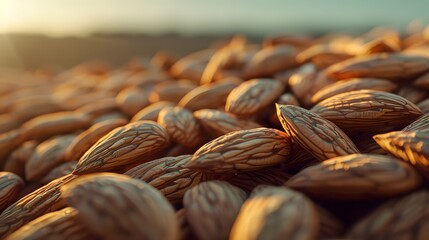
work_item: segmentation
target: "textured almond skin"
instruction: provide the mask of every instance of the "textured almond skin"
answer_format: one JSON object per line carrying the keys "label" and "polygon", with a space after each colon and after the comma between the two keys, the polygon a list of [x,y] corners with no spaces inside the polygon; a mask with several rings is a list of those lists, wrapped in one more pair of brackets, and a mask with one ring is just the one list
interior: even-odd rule
{"label": "textured almond skin", "polygon": [[404,98],[398,95],[384,92],[369,90],[358,90],[339,94],[324,100],[320,102],[311,109],[312,112],[332,122],[342,129],[351,130],[361,130],[371,128],[378,130],[388,127],[406,126],[423,114],[419,108],[411,102]]}
{"label": "textured almond skin", "polygon": [[277,114],[282,125],[288,135],[298,144],[304,149],[312,154],[316,158],[321,161],[331,158],[356,153],[360,153],[358,149],[346,134],[333,123],[303,108],[289,105],[277,105]]}
{"label": "textured almond skin", "polygon": [[147,161],[151,159],[140,159],[144,156],[146,157],[149,155],[160,151],[169,146],[170,138],[165,129],[156,123],[151,121],[138,121],[113,130],[96,142],[80,159],[73,173],[79,175],[87,173],[113,170],[139,161]]}
{"label": "textured almond skin", "polygon": [[63,196],[71,206],[78,210],[80,220],[92,231],[106,239],[178,239],[179,235],[178,230],[178,224],[172,207],[159,191],[142,181],[118,174],[108,173],[97,173],[80,177],[77,179],[63,186],[61,190]]}
{"label": "textured almond skin", "polygon": [[18,195],[19,191],[23,188],[24,184],[24,182],[22,178],[17,175],[13,173],[9,172],[0,172],[0,213],[11,203],[15,200]]}
{"label": "textured almond skin", "polygon": [[290,189],[279,187],[265,187],[254,194],[244,203],[236,220],[233,226],[230,237],[231,240],[246,239],[252,240],[261,239],[317,239],[317,235],[319,230],[319,221],[316,209],[312,202],[303,195]]}
{"label": "textured almond skin", "polygon": [[73,161],[71,162],[65,162],[59,165],[51,170],[45,175],[39,181],[44,184],[48,183],[56,179],[72,173],[75,168],[77,164],[78,163]]}
{"label": "textured almond skin", "polygon": [[89,116],[81,113],[71,112],[56,112],[58,113],[45,114],[32,119],[24,123],[22,127],[28,139],[45,139],[52,136],[69,133],[75,130],[83,129],[89,127],[90,123],[90,119]]}
{"label": "textured almond skin", "polygon": [[311,99],[312,103],[317,103],[328,98],[335,96],[335,95],[352,91],[367,89],[388,92],[392,92],[398,88],[398,85],[390,81],[382,79],[370,78],[357,78],[353,79],[347,79],[339,81],[333,84],[331,84],[321,89],[313,95]]}
{"label": "textured almond skin", "polygon": [[88,129],[78,135],[73,141],[66,149],[65,158],[66,161],[77,161],[83,156],[85,152],[93,146],[98,140],[111,131],[116,128],[124,125],[128,122],[122,119],[111,119],[113,120],[108,120],[95,124]]}
{"label": "textured almond skin", "polygon": [[242,190],[226,182],[220,181],[210,181],[201,183],[187,191],[183,200],[184,207],[186,208],[187,219],[199,239],[207,240],[224,239],[228,239],[232,226],[239,212],[242,205],[247,197],[247,194]]}
{"label": "textured almond skin", "polygon": [[71,134],[69,135],[63,135],[51,138],[39,144],[36,148],[32,156],[27,162],[25,166],[25,175],[27,181],[34,181],[42,177],[51,170],[65,161],[65,155],[67,146],[70,145],[76,136],[76,135]]}
{"label": "textured almond skin", "polygon": [[429,228],[427,227],[429,219],[429,209],[428,205],[429,201],[429,192],[425,190],[415,192],[400,198],[392,200],[383,204],[377,209],[356,223],[349,232],[348,237],[350,239],[379,239],[383,240],[392,239],[404,240],[411,239],[417,239],[421,240],[429,238]]}
{"label": "textured almond skin", "polygon": [[374,55],[359,57],[344,61],[330,66],[327,70],[328,77],[336,80],[340,80],[348,78],[360,77],[381,78],[395,80],[410,78],[415,77],[429,71],[429,59],[424,57],[404,54],[374,54]]}
{"label": "textured almond skin", "polygon": [[425,132],[429,132],[429,114],[425,114],[401,130],[404,131],[416,131]]}
{"label": "textured almond skin", "polygon": [[350,154],[352,155],[338,157],[327,160],[320,164],[308,167],[292,177],[286,184],[289,187],[305,193],[310,196],[319,199],[350,200],[356,200],[395,196],[412,190],[418,187],[421,183],[421,178],[411,166],[397,159],[387,156],[382,155],[360,154]]}
{"label": "textured almond skin", "polygon": [[243,130],[230,133],[213,140],[204,145],[194,153],[193,157],[185,166],[190,168],[222,173],[223,172],[231,172],[253,170],[264,168],[286,161],[290,153],[291,146],[290,137],[285,133],[276,129],[262,128],[257,128],[250,130]]}
{"label": "textured almond skin", "polygon": [[182,98],[177,105],[188,109],[194,111],[206,108],[209,109],[215,109],[219,107],[223,107],[225,105],[227,97],[234,88],[238,86],[238,81],[225,81],[227,82],[213,83],[207,84],[197,87],[190,91]]}
{"label": "textured almond skin", "polygon": [[171,157],[167,157],[151,161],[151,162],[144,163],[131,169],[124,173],[124,174],[144,181],[156,188],[172,203],[180,203],[186,191],[201,182],[205,181],[209,178],[206,173],[186,168],[183,166],[191,159],[192,155],[181,155],[183,156]]}
{"label": "textured almond skin", "polygon": [[226,134],[235,131],[242,130],[246,130],[263,127],[261,125],[255,122],[248,120],[240,119],[231,114],[222,111],[210,109],[202,109],[194,112],[195,118],[199,121],[203,128],[207,130],[208,133],[215,137],[219,137]]}
{"label": "textured almond skin", "polygon": [[175,105],[171,102],[163,101],[160,102],[154,103],[142,109],[134,115],[130,122],[134,122],[138,121],[145,120],[157,121],[159,112],[164,108],[167,107],[171,107]]}
{"label": "textured almond skin", "polygon": [[429,132],[411,131],[397,131],[388,133],[376,135],[374,137],[375,141],[384,149],[395,156],[411,164],[417,168],[421,174],[428,178],[429,178]]}
{"label": "textured almond skin", "polygon": [[11,205],[0,214],[0,238],[3,238],[22,226],[36,218],[52,211],[54,211],[64,207],[64,202],[60,195],[60,187],[75,178],[75,175],[68,175],[55,180],[28,194]]}
{"label": "textured almond skin", "polygon": [[163,127],[164,127],[173,140],[187,147],[193,147],[198,145],[204,137],[202,131],[201,126],[197,120],[193,116],[192,112],[184,108],[178,107],[166,107],[160,111],[158,118],[158,123]]}
{"label": "textured almond skin", "polygon": [[295,58],[297,51],[294,47],[288,46],[274,46],[270,47],[264,48],[257,52],[250,61],[244,68],[244,74],[247,79],[251,78],[271,76],[273,74],[279,71],[297,66],[298,64]]}
{"label": "textured almond skin", "polygon": [[31,240],[41,239],[52,240],[64,239],[85,240],[96,239],[96,237],[88,231],[78,218],[78,212],[72,208],[68,207],[61,210],[49,213],[46,214],[28,223],[20,228],[12,234],[5,239],[10,240]]}
{"label": "textured almond skin", "polygon": [[255,114],[262,109],[273,103],[284,91],[284,87],[279,81],[272,79],[254,79],[244,82],[237,87],[232,90],[228,96],[227,101],[225,107],[225,111],[231,113],[238,115],[251,115]]}

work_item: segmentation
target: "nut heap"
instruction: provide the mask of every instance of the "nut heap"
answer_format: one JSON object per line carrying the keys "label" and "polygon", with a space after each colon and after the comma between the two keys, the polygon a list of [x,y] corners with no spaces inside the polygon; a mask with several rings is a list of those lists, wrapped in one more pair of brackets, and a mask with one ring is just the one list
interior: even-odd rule
{"label": "nut heap", "polygon": [[390,29],[375,29],[360,36],[334,35],[311,37],[285,35],[267,38],[260,44],[250,43],[245,37],[237,36],[226,42],[178,59],[160,51],[149,63],[138,59],[116,70],[101,64],[86,63],[65,71],[42,70],[32,71],[1,71],[0,79],[0,239],[147,239],[151,240],[202,239],[423,239],[429,239],[429,57],[429,34],[417,31],[404,36]]}

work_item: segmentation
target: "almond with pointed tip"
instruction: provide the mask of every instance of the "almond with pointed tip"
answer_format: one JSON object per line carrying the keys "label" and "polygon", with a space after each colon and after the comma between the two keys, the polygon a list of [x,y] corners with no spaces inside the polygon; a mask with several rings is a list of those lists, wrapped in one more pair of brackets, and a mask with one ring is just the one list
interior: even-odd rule
{"label": "almond with pointed tip", "polygon": [[269,240],[274,239],[288,239],[293,240],[304,239],[313,240],[317,239],[320,226],[317,211],[313,203],[301,193],[282,187],[264,187],[253,194],[245,201],[233,226],[230,236],[230,240],[250,239],[248,240],[265,239]]}
{"label": "almond with pointed tip", "polygon": [[78,239],[85,240],[96,239],[97,237],[93,235],[79,219],[77,210],[70,207],[68,207],[61,210],[49,213],[46,214],[26,224],[5,239],[10,240],[47,240],[70,239]]}
{"label": "almond with pointed tip", "polygon": [[22,129],[25,133],[28,139],[46,139],[52,136],[62,134],[66,134],[72,132],[76,130],[83,129],[89,127],[91,118],[88,115],[80,113],[74,112],[60,112],[47,114],[36,117],[26,122],[22,125]]}
{"label": "almond with pointed tip", "polygon": [[224,181],[207,181],[199,184],[188,190],[185,194],[183,201],[184,206],[186,210],[187,219],[199,239],[207,240],[228,239],[232,226],[239,212],[242,205],[247,197],[247,194],[242,190]]}
{"label": "almond with pointed tip", "polygon": [[66,183],[76,178],[77,176],[71,174],[55,180],[47,184],[28,194],[17,201],[4,210],[0,215],[0,238],[3,238],[22,226],[27,223],[45,214],[60,209],[66,204],[60,196],[60,187]]}
{"label": "almond with pointed tip", "polygon": [[375,140],[383,149],[397,157],[411,164],[417,168],[421,174],[427,178],[429,178],[429,132],[413,131],[396,131],[383,134],[375,135],[374,138]]}
{"label": "almond with pointed tip", "polygon": [[284,86],[278,81],[273,79],[254,79],[244,82],[232,90],[228,96],[227,101],[225,107],[225,111],[233,114],[240,115],[251,115],[255,114],[259,111],[268,106],[274,103],[277,98],[282,94],[284,90]]}
{"label": "almond with pointed tip", "polygon": [[392,80],[398,80],[416,77],[429,71],[429,59],[425,57],[408,54],[373,54],[373,55],[358,57],[343,61],[333,65],[327,68],[327,74],[329,78],[337,80],[359,77],[363,78],[367,77],[372,78],[380,78]]}
{"label": "almond with pointed tip", "polygon": [[286,132],[292,139],[294,141],[320,161],[322,161],[331,158],[360,152],[355,145],[345,133],[333,123],[303,108],[290,105],[277,105],[277,114],[282,125]]}
{"label": "almond with pointed tip", "polygon": [[65,161],[77,161],[83,156],[85,152],[93,146],[98,140],[111,131],[116,128],[124,125],[128,122],[123,119],[111,119],[97,123],[92,126],[88,129],[78,135],[68,146],[66,150],[65,157]]}
{"label": "almond with pointed tip", "polygon": [[86,173],[108,171],[117,169],[141,161],[141,162],[151,160],[150,155],[157,153],[168,147],[170,143],[170,137],[164,128],[155,122],[151,121],[138,121],[113,130],[96,142],[80,159],[73,174],[81,175]]}
{"label": "almond with pointed tip", "polygon": [[186,108],[192,111],[208,108],[206,109],[216,109],[225,105],[227,98],[229,94],[233,89],[239,85],[239,82],[232,79],[227,81],[216,83],[205,84],[195,88],[187,93],[180,101],[177,105]]}
{"label": "almond with pointed tip", "polygon": [[158,123],[163,127],[164,127],[173,140],[187,147],[194,147],[200,144],[204,137],[201,126],[197,120],[194,117],[191,111],[181,107],[166,107],[159,112]]}
{"label": "almond with pointed tip", "polygon": [[46,184],[56,179],[60,178],[64,176],[72,173],[75,168],[77,164],[78,163],[73,161],[71,162],[65,162],[59,165],[51,170],[39,180],[40,183],[45,184]]}
{"label": "almond with pointed tip", "polygon": [[200,123],[207,132],[215,137],[218,137],[234,131],[242,130],[246,130],[263,127],[258,123],[248,120],[240,119],[233,115],[222,111],[211,109],[200,109],[202,110],[195,111],[194,114],[195,117]]}
{"label": "almond with pointed tip", "polygon": [[332,97],[338,94],[359,90],[366,89],[381,91],[388,92],[392,92],[397,89],[398,85],[395,84],[388,80],[372,78],[357,78],[353,79],[346,79],[336,82],[325,87],[321,89],[312,96],[311,101],[313,103],[317,103],[330,97]]}
{"label": "almond with pointed tip", "polygon": [[381,131],[395,127],[406,126],[423,114],[419,108],[411,102],[401,96],[394,94],[385,92],[369,90],[359,90],[339,94],[324,100],[320,102],[311,109],[312,112],[332,122],[342,129],[356,131],[360,130],[373,129],[377,131]]}
{"label": "almond with pointed tip", "polygon": [[273,75],[273,74],[282,70],[292,68],[298,65],[296,59],[297,49],[293,47],[285,45],[280,45],[278,46],[266,47],[257,52],[250,61],[244,68],[244,74],[247,79],[252,78],[261,77],[265,77]]}
{"label": "almond with pointed tip", "polygon": [[184,166],[194,169],[221,173],[226,172],[247,171],[265,168],[275,165],[287,160],[290,154],[291,146],[290,137],[285,133],[276,129],[264,128],[256,128],[256,129],[236,131],[225,135],[211,141],[204,145],[194,153],[193,158]]}
{"label": "almond with pointed tip", "polygon": [[47,173],[51,170],[65,161],[64,159],[67,146],[71,144],[74,139],[75,139],[76,135],[72,134],[67,135],[62,135],[51,138],[39,144],[36,148],[30,159],[26,162],[25,169],[25,176],[27,181],[33,181],[37,180],[41,178]]}
{"label": "almond with pointed tip", "polygon": [[10,172],[0,172],[0,213],[15,200],[18,195],[19,191],[24,187],[24,182],[22,178],[15,174]]}
{"label": "almond with pointed tip", "polygon": [[316,165],[308,167],[292,177],[285,185],[289,187],[302,192],[317,199],[344,200],[356,200],[382,198],[395,196],[415,189],[422,183],[421,178],[415,170],[409,165],[399,160],[389,156],[369,154],[353,154],[329,159]]}
{"label": "almond with pointed tip", "polygon": [[399,239],[403,240],[412,239],[429,239],[429,228],[427,227],[429,223],[429,192],[425,190],[421,190],[404,196],[398,199],[394,199],[385,203],[375,210],[360,220],[352,226],[348,234],[348,239]]}
{"label": "almond with pointed tip", "polygon": [[79,219],[92,231],[106,239],[120,239],[124,238],[129,239],[178,239],[179,235],[178,230],[178,224],[174,214],[174,210],[170,203],[164,198],[160,192],[145,182],[123,175],[111,173],[96,173],[80,177],[61,188],[62,195],[70,205],[79,211]]}

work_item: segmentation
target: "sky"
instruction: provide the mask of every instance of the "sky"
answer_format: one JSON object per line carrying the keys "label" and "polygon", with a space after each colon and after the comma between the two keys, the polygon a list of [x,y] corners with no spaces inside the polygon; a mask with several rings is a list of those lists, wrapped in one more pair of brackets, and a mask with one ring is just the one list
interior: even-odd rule
{"label": "sky", "polygon": [[385,25],[405,29],[409,23],[414,21],[423,24],[429,23],[429,1],[421,0],[410,1],[388,0],[275,0],[125,0],[0,0],[0,33],[20,33],[43,34],[53,36],[82,36],[94,33],[107,32],[159,34],[174,32],[187,35],[198,34],[218,34],[242,32],[256,34],[273,34],[283,32],[303,33],[317,31],[339,31],[359,29],[371,26]]}

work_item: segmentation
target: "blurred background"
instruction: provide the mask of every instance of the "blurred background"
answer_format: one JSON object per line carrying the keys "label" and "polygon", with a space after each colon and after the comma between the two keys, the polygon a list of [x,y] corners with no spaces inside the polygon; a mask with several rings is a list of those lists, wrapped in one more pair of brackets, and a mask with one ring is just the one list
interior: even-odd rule
{"label": "blurred background", "polygon": [[413,29],[424,28],[429,21],[429,1],[369,0],[354,1],[350,0],[311,1],[307,0],[273,0],[269,1],[241,0],[219,0],[213,1],[191,0],[64,0],[0,0],[0,66],[31,68],[48,65],[69,67],[89,59],[103,59],[115,66],[124,65],[131,57],[146,56],[150,57],[161,49],[179,57],[191,52],[205,48],[216,39],[226,39],[235,34],[244,34],[252,41],[258,41],[264,37],[283,33],[307,35],[318,35],[328,32],[362,33],[376,26],[392,27],[403,32]]}

